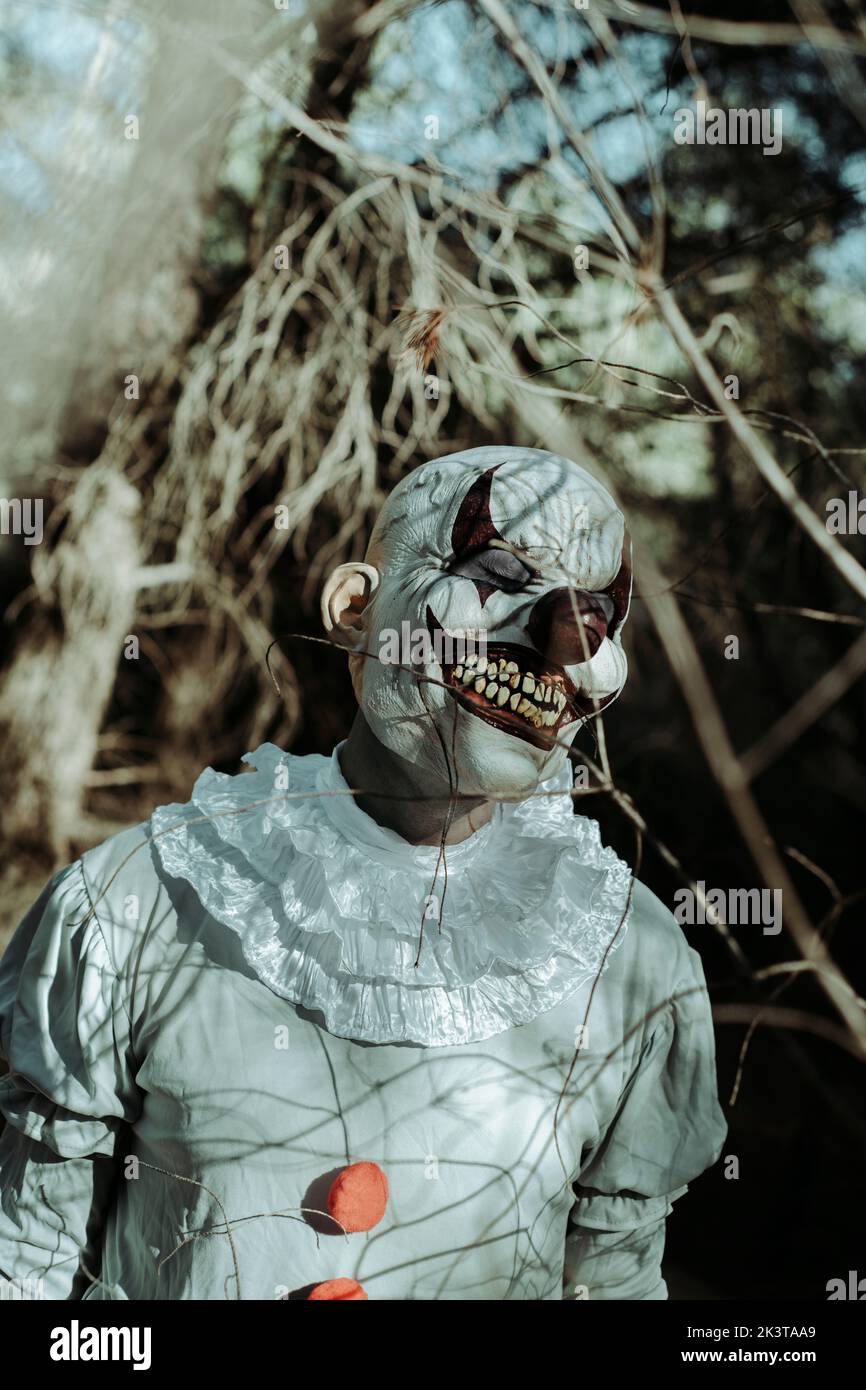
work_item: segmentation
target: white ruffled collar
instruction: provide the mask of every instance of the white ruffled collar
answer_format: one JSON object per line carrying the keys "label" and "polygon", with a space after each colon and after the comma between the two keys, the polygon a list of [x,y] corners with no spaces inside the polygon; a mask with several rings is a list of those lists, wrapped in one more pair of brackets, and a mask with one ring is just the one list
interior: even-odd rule
{"label": "white ruffled collar", "polygon": [[630,869],[600,842],[597,822],[573,815],[568,769],[538,789],[544,793],[517,804],[499,803],[490,822],[462,843],[446,848],[447,881],[441,930],[437,918],[444,882],[437,846],[413,846],[359,809],[341,773],[338,747],[331,756],[296,757],[266,743],[243,759],[257,771],[232,777],[207,768],[197,780],[189,804],[160,807],[152,816],[155,849],[166,873],[189,882],[210,915],[238,934],[245,958],[260,980],[278,995],[322,1014],[329,1032],[360,1041],[445,1046],[483,1040],[549,1010],[604,968],[626,933]]}

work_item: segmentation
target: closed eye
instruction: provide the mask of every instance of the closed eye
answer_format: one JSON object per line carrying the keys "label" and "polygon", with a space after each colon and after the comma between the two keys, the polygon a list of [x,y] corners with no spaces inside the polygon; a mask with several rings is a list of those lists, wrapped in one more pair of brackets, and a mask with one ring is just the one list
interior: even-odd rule
{"label": "closed eye", "polygon": [[524,586],[533,576],[533,571],[509,550],[489,548],[456,558],[450,567],[452,573],[479,582],[486,583],[508,592],[515,592]]}

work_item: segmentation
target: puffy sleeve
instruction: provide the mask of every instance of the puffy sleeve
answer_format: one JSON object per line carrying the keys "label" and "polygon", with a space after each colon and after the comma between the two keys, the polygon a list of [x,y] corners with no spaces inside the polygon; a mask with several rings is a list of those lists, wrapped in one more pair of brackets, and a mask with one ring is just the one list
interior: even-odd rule
{"label": "puffy sleeve", "polygon": [[580,1169],[566,1250],[565,1297],[663,1299],[668,1295],[661,1271],[666,1218],[674,1201],[685,1193],[689,1183],[718,1159],[728,1130],[717,1099],[714,1037],[709,1003],[700,957],[685,947],[681,973],[669,996],[648,1023],[639,1053],[620,1096],[615,1115]]}
{"label": "puffy sleeve", "polygon": [[0,1054],[8,1070],[0,1079],[0,1111],[6,1123],[0,1136],[0,1267],[5,1277],[37,1287],[40,1295],[57,1299],[80,1296],[104,1210],[113,1171],[113,1158],[123,1125],[135,1119],[140,1106],[132,1068],[129,1021],[120,983],[87,890],[80,862],[57,873],[22,922],[0,962]]}

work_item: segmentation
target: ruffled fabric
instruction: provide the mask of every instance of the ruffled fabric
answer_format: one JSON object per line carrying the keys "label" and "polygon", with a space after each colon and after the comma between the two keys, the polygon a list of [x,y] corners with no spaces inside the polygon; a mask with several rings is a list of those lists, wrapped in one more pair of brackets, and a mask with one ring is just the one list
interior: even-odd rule
{"label": "ruffled fabric", "polygon": [[340,744],[331,757],[294,757],[266,743],[243,759],[257,771],[234,777],[207,769],[197,780],[190,803],[160,807],[152,817],[155,848],[165,872],[190,884],[211,916],[238,934],[246,960],[262,982],[278,995],[322,1014],[332,1034],[368,1042],[446,1046],[483,1040],[549,1010],[604,968],[627,931],[631,870],[600,842],[597,822],[573,815],[568,769],[521,804],[499,804],[490,822],[461,844],[446,848],[447,883],[437,847],[415,846],[375,822],[357,806],[339,769]]}

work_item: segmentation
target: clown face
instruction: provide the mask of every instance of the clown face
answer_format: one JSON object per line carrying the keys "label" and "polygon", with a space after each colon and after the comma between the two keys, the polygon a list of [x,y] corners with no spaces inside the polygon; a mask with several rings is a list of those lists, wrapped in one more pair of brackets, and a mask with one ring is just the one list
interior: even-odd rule
{"label": "clown face", "polygon": [[[343,565],[330,577],[323,596],[324,623],[355,651],[350,661],[354,691],[370,728],[384,746],[469,795],[524,796],[561,767],[581,723],[616,698],[626,679],[627,665],[620,638],[630,599],[631,574],[623,516],[606,490],[579,465],[543,450],[487,446],[450,455],[421,466],[395,488],[376,522],[364,565]],[[413,637],[412,653],[402,644],[400,662],[381,659],[395,633]],[[474,653],[461,659],[462,642]]]}

